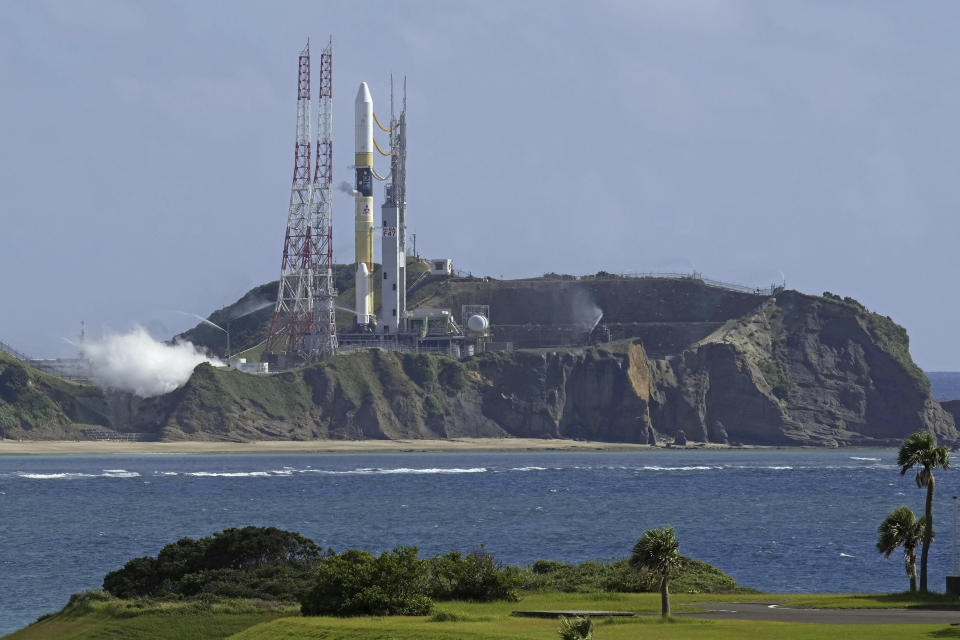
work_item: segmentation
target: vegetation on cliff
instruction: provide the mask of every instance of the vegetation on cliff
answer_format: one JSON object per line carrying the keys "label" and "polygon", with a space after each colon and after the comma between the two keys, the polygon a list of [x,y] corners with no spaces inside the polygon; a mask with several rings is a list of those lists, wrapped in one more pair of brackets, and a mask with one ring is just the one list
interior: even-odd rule
{"label": "vegetation on cliff", "polygon": [[102,424],[107,421],[99,404],[103,397],[103,392],[95,386],[71,382],[33,367],[0,350],[0,437],[11,438],[52,438],[71,439],[79,435],[79,431],[89,423]]}

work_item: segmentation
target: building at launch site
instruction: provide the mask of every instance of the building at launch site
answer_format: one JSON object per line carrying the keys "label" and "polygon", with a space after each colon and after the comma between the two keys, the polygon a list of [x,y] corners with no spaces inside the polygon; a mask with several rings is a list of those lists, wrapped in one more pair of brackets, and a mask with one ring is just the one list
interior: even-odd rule
{"label": "building at launch site", "polygon": [[[460,310],[459,318],[451,309],[407,308],[407,224],[406,177],[407,125],[405,80],[398,114],[395,109],[392,77],[388,125],[384,125],[376,114],[368,83],[361,82],[354,103],[354,234],[355,298],[352,323],[347,327],[336,327],[336,291],[333,278],[333,227],[332,40],[321,54],[317,137],[314,169],[311,175],[311,68],[309,42],[298,57],[297,118],[294,167],[277,298],[263,357],[273,371],[332,356],[341,351],[369,348],[414,352],[431,351],[461,357],[482,349],[489,339],[489,306]],[[452,260],[445,258],[431,261],[430,274],[451,276]],[[375,225],[375,183],[385,185],[380,226]],[[374,235],[381,237],[381,267],[378,285],[374,280]],[[390,168],[385,176],[376,171],[374,151],[390,160]],[[388,150],[383,149],[374,135],[374,124],[389,137]],[[380,286],[381,302],[379,313],[374,304],[375,287]]]}

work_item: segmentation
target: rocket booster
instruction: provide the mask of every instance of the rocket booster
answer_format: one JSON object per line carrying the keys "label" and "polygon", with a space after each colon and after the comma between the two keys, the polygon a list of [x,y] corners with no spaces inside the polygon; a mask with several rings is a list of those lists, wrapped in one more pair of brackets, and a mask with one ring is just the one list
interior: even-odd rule
{"label": "rocket booster", "polygon": [[358,325],[367,325],[373,321],[373,268],[374,264],[373,243],[374,214],[373,207],[373,102],[367,85],[364,81],[360,86],[355,103],[355,152],[356,188],[355,205],[356,306],[356,321]]}

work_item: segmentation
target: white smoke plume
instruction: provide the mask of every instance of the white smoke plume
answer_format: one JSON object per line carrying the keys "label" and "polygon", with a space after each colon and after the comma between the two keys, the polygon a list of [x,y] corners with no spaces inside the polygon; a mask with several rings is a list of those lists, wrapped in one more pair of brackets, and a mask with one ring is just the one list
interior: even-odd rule
{"label": "white smoke plume", "polygon": [[216,366],[223,366],[222,362],[204,355],[191,342],[181,342],[172,345],[154,340],[141,326],[125,334],[111,334],[99,340],[87,339],[77,344],[82,356],[90,362],[92,378],[99,384],[107,388],[131,392],[138,396],[146,398],[171,392],[186,383],[196,366],[207,361]]}

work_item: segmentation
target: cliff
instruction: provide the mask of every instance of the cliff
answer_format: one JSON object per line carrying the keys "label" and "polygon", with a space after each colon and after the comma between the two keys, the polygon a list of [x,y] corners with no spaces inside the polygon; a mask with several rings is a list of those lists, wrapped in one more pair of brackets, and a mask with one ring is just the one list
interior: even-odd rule
{"label": "cliff", "polygon": [[[9,390],[0,389],[0,425],[17,437],[59,437],[76,432],[75,423],[82,422],[159,439],[352,439],[482,437],[560,437],[619,442],[671,442],[682,432],[692,441],[737,444],[834,446],[855,445],[895,445],[914,430],[930,430],[942,444],[960,444],[953,416],[931,397],[928,379],[910,359],[907,333],[890,319],[870,312],[851,299],[811,296],[788,290],[771,297],[702,290],[697,282],[682,282],[672,296],[657,282],[643,290],[671,299],[670,316],[618,296],[637,283],[600,284],[588,290],[591,303],[599,300],[622,327],[676,322],[710,325],[694,339],[692,333],[665,353],[648,353],[642,334],[588,347],[560,347],[482,354],[463,362],[441,356],[404,354],[375,350],[346,353],[326,362],[270,376],[255,376],[201,364],[186,385],[170,394],[145,400],[101,392],[93,387],[50,381],[51,376],[30,370],[18,393],[39,408],[26,418],[21,399],[11,403]],[[540,290],[525,316],[502,299],[496,304],[513,310],[517,322],[529,317],[547,326],[570,326],[568,320],[542,310],[554,294],[553,310],[564,308],[584,290],[568,284],[550,293]],[[444,295],[441,283],[426,295],[454,300],[450,285]],[[0,386],[11,365],[0,371]],[[714,297],[704,304],[697,293]]]}
{"label": "cliff", "polygon": [[329,362],[263,379],[201,366],[186,387],[156,401],[162,415],[152,430],[165,438],[424,438],[470,436],[562,437],[629,442],[672,441],[681,430],[692,441],[773,445],[894,445],[913,430],[931,430],[942,443],[960,443],[953,417],[930,397],[928,380],[910,359],[907,333],[888,318],[867,311],[855,301],[786,291],[771,299],[736,300],[748,313],[724,322],[702,338],[672,354],[654,357],[645,352],[642,338],[629,338],[598,346],[539,349],[483,354],[463,363],[443,357],[374,351],[345,354]]}
{"label": "cliff", "polygon": [[652,419],[656,429],[671,433],[682,428],[691,439],[762,444],[806,444],[826,446],[857,444],[896,444],[908,433],[922,429],[932,431],[943,442],[956,443],[959,436],[952,417],[931,397],[927,377],[910,359],[907,333],[888,318],[867,311],[855,301],[807,296],[790,290],[770,299],[746,317],[733,320],[675,357],[653,362],[656,382],[652,402]]}

